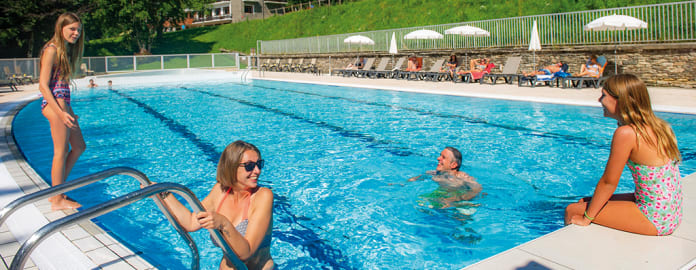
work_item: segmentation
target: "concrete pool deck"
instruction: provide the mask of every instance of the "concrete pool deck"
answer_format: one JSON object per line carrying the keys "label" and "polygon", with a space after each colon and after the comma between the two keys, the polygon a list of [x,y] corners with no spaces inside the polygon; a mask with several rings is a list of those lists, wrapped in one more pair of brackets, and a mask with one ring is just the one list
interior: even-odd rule
{"label": "concrete pool deck", "polygon": [[[665,237],[650,237],[621,232],[596,225],[586,227],[568,226],[503,252],[470,266],[465,269],[692,269],[696,269],[696,173],[683,178],[684,198],[684,217],[681,225],[673,235]],[[382,79],[365,79],[290,73],[264,72],[253,72],[253,77],[259,79],[288,81],[439,94],[592,106],[598,106],[599,89],[564,89],[544,87],[521,87],[502,84],[486,85],[443,82],[428,82]],[[55,241],[46,241],[46,250],[36,250],[31,262],[27,263],[26,269],[95,269],[150,269],[155,268],[111,237],[98,226],[88,222],[64,230]],[[11,132],[11,120],[20,105],[38,97],[38,89],[36,85],[19,86],[20,92],[11,92],[3,87],[0,91],[0,120],[3,140],[0,144],[0,202],[3,206],[20,195],[48,187],[46,183],[30,168],[16,148]],[[0,254],[8,265],[21,244],[15,238],[23,239],[47,222],[57,219],[70,213],[61,211],[51,211],[46,200],[28,206],[28,213],[17,212],[0,229]],[[649,88],[655,110],[696,114],[696,90],[675,88]],[[101,81],[97,80],[98,85],[106,85]],[[0,269],[7,269],[3,263]]]}

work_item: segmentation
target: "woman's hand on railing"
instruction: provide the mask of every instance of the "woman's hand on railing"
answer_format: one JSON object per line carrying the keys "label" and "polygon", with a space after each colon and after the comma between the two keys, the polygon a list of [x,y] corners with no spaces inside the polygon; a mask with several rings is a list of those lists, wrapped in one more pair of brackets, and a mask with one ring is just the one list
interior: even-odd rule
{"label": "woman's hand on railing", "polygon": [[228,219],[224,216],[215,212],[197,212],[196,215],[198,222],[200,226],[206,229],[216,229],[222,231],[224,234],[226,230],[225,227],[231,225]]}

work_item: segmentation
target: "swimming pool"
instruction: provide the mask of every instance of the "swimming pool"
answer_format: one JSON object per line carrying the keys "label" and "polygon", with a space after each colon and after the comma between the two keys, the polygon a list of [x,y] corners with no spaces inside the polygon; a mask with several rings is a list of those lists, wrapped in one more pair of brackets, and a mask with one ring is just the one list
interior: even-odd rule
{"label": "swimming pool", "polygon": [[[275,194],[273,241],[272,253],[279,268],[410,268],[416,265],[426,268],[447,269],[460,268],[562,227],[563,207],[581,195],[589,195],[602,172],[615,122],[602,117],[600,108],[433,95],[256,80],[252,84],[208,83],[173,84],[158,88],[129,86],[111,91],[103,88],[74,92],[74,109],[80,117],[88,148],[71,174],[71,179],[115,166],[129,166],[141,170],[156,182],[172,181],[187,185],[202,199],[214,182],[215,166],[220,152],[230,142],[241,139],[257,144],[267,162],[260,183],[272,188]],[[97,222],[161,269],[186,269],[190,260],[189,250],[150,201],[144,201],[100,218]],[[464,155],[463,169],[478,179],[486,194],[466,205],[442,210],[434,207],[427,197],[437,186],[431,181],[406,183],[407,178],[434,169],[439,152],[446,146],[458,147]],[[49,179],[51,154],[48,124],[39,113],[39,102],[32,102],[16,116],[12,131],[27,160],[44,179]],[[673,125],[683,154],[682,175],[691,174],[696,168],[695,134],[696,115],[659,114]],[[117,177],[68,194],[88,207],[138,188],[136,183],[125,177]],[[192,234],[201,249],[201,269],[216,268],[222,253],[211,244],[205,231]],[[629,173],[624,173],[619,191],[630,193],[632,186]]]}

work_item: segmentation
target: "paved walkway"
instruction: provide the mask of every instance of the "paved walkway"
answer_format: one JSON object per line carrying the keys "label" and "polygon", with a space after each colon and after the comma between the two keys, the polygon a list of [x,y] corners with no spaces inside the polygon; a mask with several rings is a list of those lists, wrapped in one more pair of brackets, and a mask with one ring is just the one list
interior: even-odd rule
{"label": "paved walkway", "polygon": [[[470,266],[466,269],[696,269],[696,173],[683,179],[685,196],[683,223],[673,235],[665,237],[650,237],[621,232],[595,225],[586,227],[568,226]],[[253,77],[260,79],[289,81],[440,94],[593,106],[598,106],[599,89],[564,89],[544,87],[521,87],[501,84],[495,85],[486,85],[443,82],[427,82],[378,79],[346,78],[326,75],[320,76],[294,73],[254,72]],[[89,222],[69,228],[56,235],[60,238],[47,244],[50,248],[35,251],[26,269],[46,268],[71,269],[149,269],[153,267],[105,233],[97,226]],[[0,205],[4,205],[16,197],[48,186],[26,163],[16,149],[11,133],[11,120],[19,105],[38,96],[37,86],[20,86],[19,92],[3,92],[9,89],[0,88],[0,138],[4,138],[0,143]],[[28,213],[16,212],[5,226],[0,227],[0,252],[5,262],[10,263],[20,245],[14,238],[25,239],[30,225],[37,228],[49,221],[65,216],[69,212],[51,212],[45,200],[28,207]],[[649,88],[655,110],[672,112],[696,114],[696,90],[675,88]],[[0,265],[0,270],[5,269],[5,265]]]}
{"label": "paved walkway", "polygon": [[[261,79],[292,81],[369,88],[438,94],[503,99],[592,106],[599,106],[600,89],[590,88],[584,88],[580,89],[570,88],[565,89],[545,86],[529,87],[519,87],[515,85],[502,84],[502,79],[496,85],[473,83],[469,84],[463,83],[419,81],[413,81],[389,79],[374,79],[323,75],[319,76],[285,72],[254,72],[253,77]],[[696,114],[696,89],[648,87],[654,109],[659,111]]]}

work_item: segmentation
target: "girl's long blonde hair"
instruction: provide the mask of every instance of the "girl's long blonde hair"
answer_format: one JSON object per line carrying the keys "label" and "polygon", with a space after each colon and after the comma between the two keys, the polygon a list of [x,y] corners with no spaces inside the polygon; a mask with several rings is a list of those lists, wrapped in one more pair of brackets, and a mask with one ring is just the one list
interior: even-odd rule
{"label": "girl's long blonde hair", "polygon": [[[76,14],[69,12],[60,15],[55,23],[54,34],[52,38],[45,44],[44,49],[50,44],[54,44],[56,48],[56,53],[57,59],[56,63],[60,72],[59,80],[68,82],[77,69],[82,60],[84,44],[84,35],[80,18]],[[62,31],[65,26],[76,22],[80,23],[80,36],[75,44],[67,44]],[[43,51],[41,56],[43,58]]]}
{"label": "girl's long blonde hair", "polygon": [[[681,161],[681,156],[678,149],[676,137],[670,125],[665,121],[657,117],[652,110],[650,98],[645,83],[634,75],[630,74],[619,74],[611,77],[604,83],[604,89],[613,97],[617,99],[617,109],[621,118],[620,122],[633,128],[639,138],[643,138],[651,146],[655,147],[661,157],[667,157],[677,162]],[[651,129],[656,137],[653,141],[649,139],[647,128]]]}

